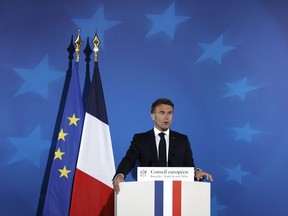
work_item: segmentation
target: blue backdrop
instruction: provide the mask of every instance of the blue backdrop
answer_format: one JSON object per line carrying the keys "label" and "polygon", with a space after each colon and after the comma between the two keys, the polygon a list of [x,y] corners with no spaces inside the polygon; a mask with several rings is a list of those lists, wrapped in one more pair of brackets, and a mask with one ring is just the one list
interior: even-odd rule
{"label": "blue backdrop", "polygon": [[[67,49],[72,35],[76,37],[78,28],[81,28],[82,47],[83,51],[88,35],[91,39],[97,30],[101,43],[99,63],[104,91],[116,166],[124,155],[134,133],[151,129],[153,124],[150,118],[150,105],[157,97],[169,97],[175,102],[175,113],[172,128],[189,136],[197,166],[212,173],[215,181],[212,185],[212,216],[219,216],[287,216],[288,141],[287,100],[288,84],[288,2],[279,0],[204,0],[137,0],[78,1],[74,0],[49,1],[29,0],[2,0],[0,4],[0,31],[1,35],[0,68],[0,200],[0,215],[36,215],[43,181],[68,65],[68,54]],[[83,89],[85,76],[85,57],[82,52],[80,66],[81,84]],[[133,176],[129,175],[127,180],[134,180]]]}

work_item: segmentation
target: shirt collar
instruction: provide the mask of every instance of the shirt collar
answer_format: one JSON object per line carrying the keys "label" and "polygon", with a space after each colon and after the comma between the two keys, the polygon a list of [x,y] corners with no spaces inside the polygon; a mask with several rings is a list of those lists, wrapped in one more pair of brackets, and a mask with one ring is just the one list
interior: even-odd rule
{"label": "shirt collar", "polygon": [[165,133],[169,138],[170,131],[169,127],[166,131],[161,131],[155,127],[154,128],[154,132],[155,136],[162,132],[163,133]]}

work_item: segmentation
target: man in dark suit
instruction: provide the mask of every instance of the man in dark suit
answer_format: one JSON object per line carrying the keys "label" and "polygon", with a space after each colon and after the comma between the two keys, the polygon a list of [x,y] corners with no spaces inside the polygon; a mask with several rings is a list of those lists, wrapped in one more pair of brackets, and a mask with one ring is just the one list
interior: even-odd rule
{"label": "man in dark suit", "polygon": [[[151,117],[154,122],[154,128],[144,133],[135,134],[129,148],[126,153],[125,157],[121,160],[113,180],[113,186],[117,194],[120,190],[119,183],[125,181],[125,176],[128,174],[138,161],[140,166],[145,167],[157,167],[161,166],[178,167],[195,167],[193,156],[189,141],[187,136],[169,129],[172,122],[174,109],[174,105],[171,100],[164,98],[160,98],[153,103],[151,109]],[[197,168],[195,171],[195,179],[199,181],[206,177],[209,181],[213,181],[212,175]]]}

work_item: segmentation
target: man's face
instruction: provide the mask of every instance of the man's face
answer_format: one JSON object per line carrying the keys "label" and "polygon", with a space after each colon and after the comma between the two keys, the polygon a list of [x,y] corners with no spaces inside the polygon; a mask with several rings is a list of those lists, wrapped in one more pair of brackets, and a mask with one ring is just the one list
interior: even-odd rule
{"label": "man's face", "polygon": [[155,127],[161,131],[165,131],[169,128],[172,123],[173,113],[173,107],[169,105],[163,104],[156,106],[155,109],[154,113],[151,114],[151,117],[152,119],[155,123]]}

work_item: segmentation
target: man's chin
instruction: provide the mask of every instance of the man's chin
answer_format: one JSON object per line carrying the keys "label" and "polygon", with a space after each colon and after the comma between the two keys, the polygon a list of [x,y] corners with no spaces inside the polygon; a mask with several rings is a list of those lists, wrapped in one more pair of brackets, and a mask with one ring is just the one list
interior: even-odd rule
{"label": "man's chin", "polygon": [[161,128],[163,132],[164,131],[165,131],[169,129],[169,126],[165,126]]}

